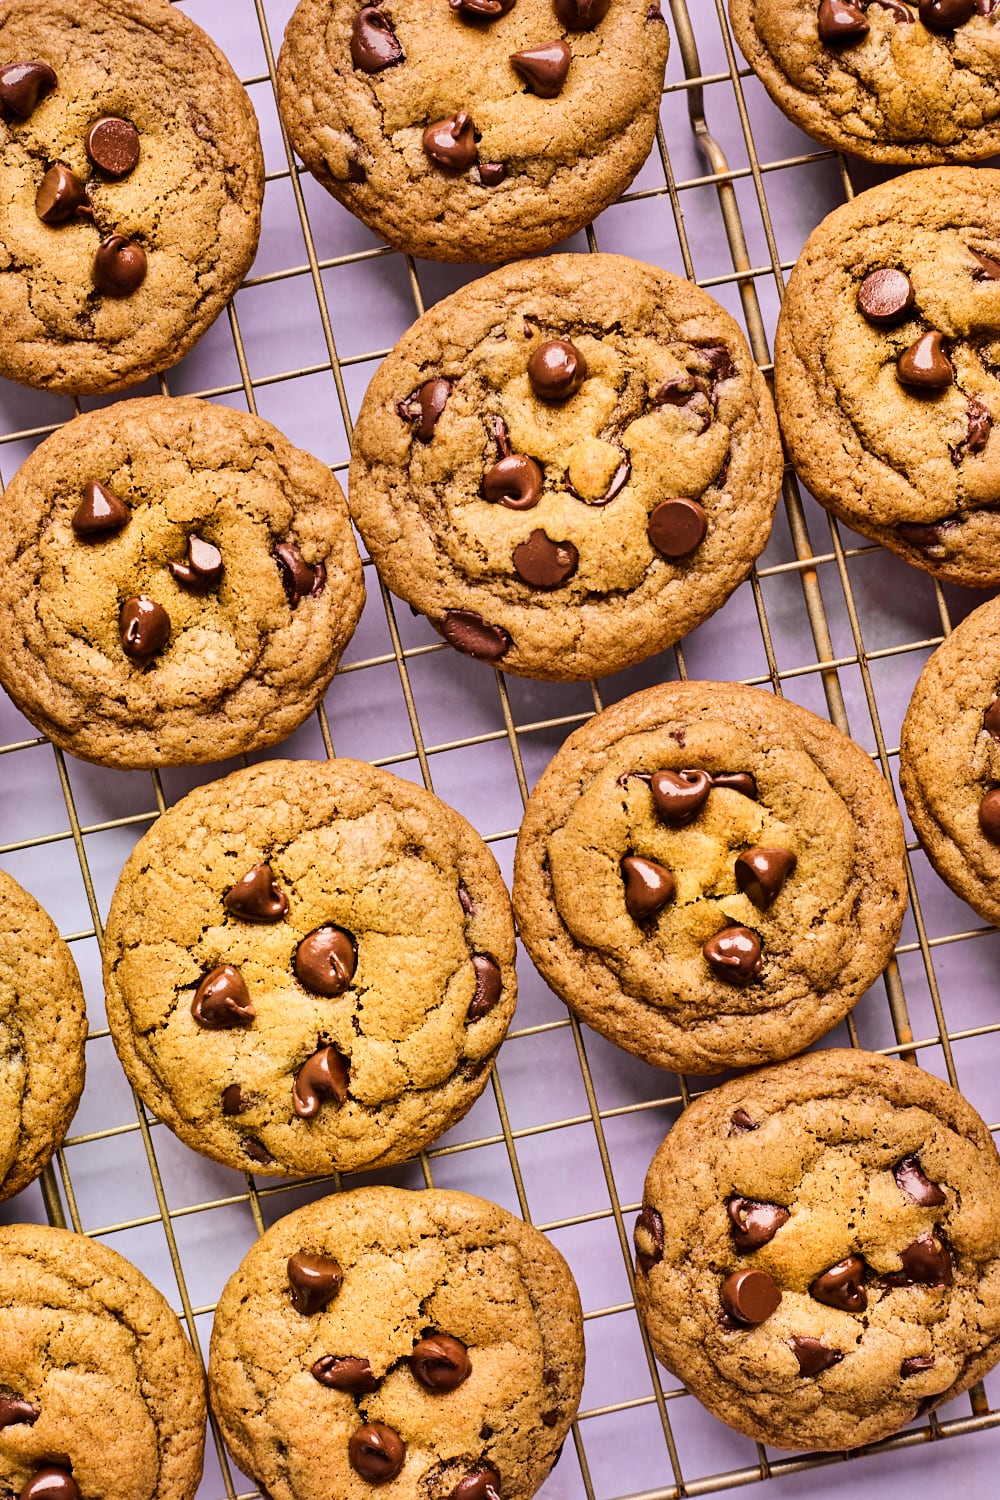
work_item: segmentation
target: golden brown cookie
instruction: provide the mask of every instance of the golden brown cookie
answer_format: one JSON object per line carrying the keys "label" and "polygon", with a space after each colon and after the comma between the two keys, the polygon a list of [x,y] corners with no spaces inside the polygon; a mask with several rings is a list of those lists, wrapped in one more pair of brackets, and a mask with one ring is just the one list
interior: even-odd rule
{"label": "golden brown cookie", "polygon": [[149,397],[81,415],[40,444],[7,487],[0,532],[0,681],[23,713],[59,746],[81,757],[122,768],[203,763],[270,745],[288,736],[318,706],[365,601],[362,571],[342,492],[328,469],[258,417],[193,398]]}
{"label": "golden brown cookie", "polygon": [[34,387],[76,393],[120,390],[174,364],[189,351],[239,285],[253,260],[258,242],[264,171],[256,118],[246,93],[219,48],[177,7],[164,0],[5,0],[0,17],[0,325],[0,374]]}
{"label": "golden brown cookie", "polygon": [[515,1006],[514,933],[508,897],[492,854],[469,823],[427,791],[363,763],[342,759],[329,762],[268,761],[191,792],[165,813],[140,841],[122,872],[109,912],[104,953],[109,1026],[126,1073],[148,1106],[192,1148],[243,1171],[297,1175],[389,1165],[415,1153],[463,1116],[482,1091]]}
{"label": "golden brown cookie", "polygon": [[520,675],[572,681],[613,672],[663,649],[710,615],[746,576],[767,540],[780,486],[782,460],[775,418],[765,383],[735,322],[705,292],[663,270],[616,255],[562,255],[506,267],[445,298],[419,319],[380,367],[366,394],[355,430],[349,494],[350,509],[386,584],[425,615],[456,648]]}
{"label": "golden brown cookie", "polygon": [[584,1353],[579,1295],[564,1259],[541,1233],[493,1203],[455,1191],[372,1187],[328,1197],[282,1218],[254,1245],[221,1294],[212,1337],[210,1379],[213,1407],[234,1460],[274,1500],[369,1500],[376,1490],[399,1500],[529,1500],[552,1468],[580,1401]]}
{"label": "golden brown cookie", "polygon": [[873,1442],[973,1386],[1000,1358],[1000,1163],[988,1128],[957,1091],[912,1065],[862,1051],[817,1052],[727,1083],[697,1099],[682,1115],[652,1160],[635,1229],[637,1304],[657,1355],[716,1416],[743,1433],[779,1448],[842,1449]]}
{"label": "golden brown cookie", "polygon": [[657,1066],[702,1074],[789,1057],[833,1028],[878,976],[898,938],[906,897],[903,832],[890,790],[865,753],[824,719],[762,690],[729,683],[681,682],[651,688],[616,703],[569,736],[535,786],[518,836],[513,898],[521,937],[545,980],[582,1019],[613,1041]]}

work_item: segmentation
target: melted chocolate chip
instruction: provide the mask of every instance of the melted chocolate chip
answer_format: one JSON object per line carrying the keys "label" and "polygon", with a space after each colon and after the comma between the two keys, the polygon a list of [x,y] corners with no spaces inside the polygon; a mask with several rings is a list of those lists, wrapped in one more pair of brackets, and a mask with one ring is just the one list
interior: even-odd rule
{"label": "melted chocolate chip", "polygon": [[0,67],[0,106],[18,119],[23,120],[29,118],[40,101],[57,86],[57,75],[49,65],[41,61],[34,60],[22,62],[11,62]]}
{"label": "melted chocolate chip", "polygon": [[671,872],[655,861],[641,856],[627,855],[621,859],[621,870],[625,887],[625,906],[630,916],[638,923],[648,921],[673,899],[676,893],[676,881]]}
{"label": "melted chocolate chip", "polygon": [[60,163],[53,166],[45,173],[36,195],[35,206],[37,216],[45,225],[54,226],[69,221],[85,208],[90,210],[85,185],[69,168]]}
{"label": "melted chocolate chip", "polygon": [[340,1264],[335,1258],[302,1250],[293,1254],[287,1261],[286,1271],[294,1305],[302,1316],[312,1316],[324,1309],[340,1291],[344,1274]]}
{"label": "melted chocolate chip", "polygon": [[654,410],[666,404],[691,411],[700,420],[700,432],[706,431],[712,425],[713,413],[708,384],[699,377],[689,373],[683,376],[673,377],[662,384],[651,398],[651,406]]}
{"label": "melted chocolate chip", "polygon": [[71,519],[72,528],[78,537],[85,540],[115,534],[126,525],[130,517],[130,510],[122,500],[98,481],[89,481],[84,488],[84,497]]}
{"label": "melted chocolate chip", "polygon": [[978,267],[972,273],[974,281],[1000,280],[1000,261],[970,247],[970,252],[978,263]]}
{"label": "melted chocolate chip", "polygon": [[976,0],[919,0],[919,18],[928,29],[937,33],[945,34],[964,24],[976,14]]}
{"label": "melted chocolate chip", "polygon": [[755,846],[740,854],[735,861],[735,875],[737,886],[760,911],[767,910],[779,894],[788,876],[794,871],[797,861],[796,855],[792,851],[779,847]]}
{"label": "melted chocolate chip", "polygon": [[85,138],[85,150],[90,161],[103,173],[115,179],[122,179],[131,173],[138,163],[140,156],[140,142],[138,132],[129,121],[116,117],[103,117],[92,125]]}
{"label": "melted chocolate chip", "polygon": [[798,1362],[800,1375],[804,1377],[816,1376],[840,1362],[844,1357],[843,1353],[829,1349],[818,1339],[806,1336],[795,1336],[789,1342]]}
{"label": "melted chocolate chip", "polygon": [[233,1117],[242,1114],[249,1106],[249,1102],[243,1096],[241,1086],[237,1083],[229,1085],[222,1093],[222,1112],[224,1116]]}
{"label": "melted chocolate chip", "polygon": [[911,9],[901,0],[868,0],[868,4],[875,4],[888,11],[892,14],[894,22],[905,24],[915,22],[916,18]]}
{"label": "melted chocolate chip", "polygon": [[473,166],[470,175],[480,185],[488,188],[498,186],[506,179],[508,172],[506,164],[502,162],[479,162]]}
{"label": "melted chocolate chip", "polygon": [[512,646],[512,637],[503,627],[490,624],[474,611],[453,609],[447,611],[439,627],[446,640],[459,651],[475,658],[492,662],[499,661]]}
{"label": "melted chocolate chip", "polygon": [[946,1197],[939,1185],[929,1180],[923,1172],[919,1157],[913,1154],[902,1159],[894,1169],[894,1177],[899,1188],[912,1201],[922,1207],[939,1206],[946,1202]]}
{"label": "melted chocolate chip", "polygon": [[263,862],[254,865],[223,897],[223,906],[228,912],[244,920],[260,923],[273,923],[279,921],[287,914],[289,907],[288,897],[276,883],[270,865]]}
{"label": "melted chocolate chip", "polygon": [[896,528],[897,533],[903,541],[930,556],[944,556],[946,549],[944,533],[957,527],[960,523],[959,518],[944,518],[939,521],[931,523],[900,523]]}
{"label": "melted chocolate chip", "polygon": [[420,1340],[414,1348],[409,1360],[413,1376],[421,1386],[434,1393],[451,1392],[458,1388],[469,1376],[472,1368],[466,1346],[461,1340],[445,1334],[435,1334]]}
{"label": "melted chocolate chip", "polygon": [[863,11],[849,0],[821,0],[818,16],[818,33],[820,41],[828,45],[840,43],[848,44],[862,40],[868,33],[870,29]]}
{"label": "melted chocolate chip", "polygon": [[484,1465],[461,1478],[445,1500],[499,1500],[501,1481],[498,1472],[490,1466]]}
{"label": "melted chocolate chip", "polygon": [[832,1266],[813,1281],[809,1290],[814,1299],[825,1305],[847,1312],[864,1312],[868,1304],[868,1297],[864,1286],[865,1264],[860,1256],[852,1255]]}
{"label": "melted chocolate chip", "polygon": [[993,424],[991,413],[983,404],[974,398],[968,397],[966,408],[966,418],[967,428],[965,437],[952,451],[952,460],[957,464],[970,454],[982,452],[986,447]]}
{"label": "melted chocolate chip", "polygon": [[462,111],[454,116],[433,123],[424,131],[423,138],[424,151],[434,164],[447,170],[458,172],[467,169],[477,158],[477,148],[473,121],[467,112]]}
{"label": "melted chocolate chip", "polygon": [[533,588],[552,589],[562,586],[576,572],[579,560],[577,548],[569,541],[555,542],[543,530],[538,528],[531,532],[527,540],[518,545],[513,552],[513,567],[519,578]]}
{"label": "melted chocolate chip", "polygon": [[531,355],[528,365],[528,376],[535,395],[544,402],[561,402],[574,395],[580,388],[587,377],[588,369],[586,358],[571,341],[563,339],[545,341]]}
{"label": "melted chocolate chip", "polygon": [[171,626],[169,615],[161,605],[145,596],[136,596],[128,599],[121,609],[119,619],[119,632],[123,651],[131,660],[139,662],[147,660],[161,651],[169,639]]}
{"label": "melted chocolate chip", "polygon": [[610,0],[553,0],[553,8],[556,16],[563,26],[570,31],[592,31],[606,15],[610,7]]}
{"label": "melted chocolate chip", "polygon": [[245,1137],[242,1143],[242,1148],[247,1155],[261,1166],[268,1166],[274,1164],[274,1159],[263,1145],[251,1137]]}
{"label": "melted chocolate chip", "polygon": [[15,1425],[33,1425],[40,1414],[38,1408],[31,1403],[21,1398],[2,1396],[0,1400],[0,1429]]}
{"label": "melted chocolate chip", "polygon": [[953,1270],[951,1257],[947,1246],[939,1234],[928,1232],[920,1237],[900,1252],[900,1261],[903,1269],[894,1280],[901,1285],[919,1284],[934,1287],[950,1286],[953,1281]]}
{"label": "melted chocolate chip", "polygon": [[371,1372],[369,1361],[364,1358],[348,1356],[342,1357],[326,1355],[315,1361],[311,1367],[311,1374],[322,1386],[355,1394],[371,1394],[378,1388],[378,1382]]}
{"label": "melted chocolate chip", "polygon": [[406,57],[396,35],[391,20],[377,5],[363,6],[354,18],[351,42],[351,55],[353,66],[366,74],[372,75],[403,62]]}
{"label": "melted chocolate chip", "polygon": [[80,1493],[77,1485],[69,1471],[61,1466],[50,1465],[38,1470],[21,1490],[18,1500],[80,1500]]}
{"label": "melted chocolate chip", "polygon": [[255,1019],[255,1009],[239,969],[227,964],[216,967],[207,974],[198,985],[191,1007],[192,1015],[199,1026],[213,1030],[224,1030],[250,1027]]}
{"label": "melted chocolate chip", "polygon": [[513,6],[516,0],[449,0],[452,9],[465,19],[490,21],[508,12]]}
{"label": "melted chocolate chip", "polygon": [[302,1065],[294,1081],[292,1092],[293,1107],[296,1114],[302,1119],[311,1119],[317,1115],[324,1101],[331,1100],[339,1104],[344,1103],[348,1096],[349,1082],[349,1064],[333,1045],[328,1045],[320,1048]]}
{"label": "melted chocolate chip", "polygon": [[647,1205],[642,1209],[635,1223],[633,1236],[636,1252],[637,1265],[643,1273],[648,1274],[652,1267],[663,1259],[664,1233],[662,1217],[656,1209]]}
{"label": "melted chocolate chip", "polygon": [[464,883],[460,881],[458,887],[458,894],[459,900],[463,913],[467,916],[473,915],[477,908],[472,898]]}
{"label": "melted chocolate chip", "polygon": [[437,377],[426,382],[403,401],[398,402],[396,409],[402,420],[419,422],[414,435],[423,444],[431,442],[438,421],[450,397],[452,386],[450,381]]}
{"label": "melted chocolate chip", "polygon": [[867,273],[857,293],[857,306],[867,320],[877,326],[891,326],[908,315],[914,304],[913,287],[905,273],[896,268],[882,267]]}
{"label": "melted chocolate chip", "polygon": [[556,1425],[560,1418],[561,1413],[558,1408],[539,1414],[542,1424],[548,1427],[552,1427]]}
{"label": "melted chocolate chip", "polygon": [[747,1326],[761,1325],[776,1310],[781,1300],[781,1291],[772,1278],[764,1271],[748,1268],[731,1273],[722,1284],[720,1295],[724,1308],[737,1323]]}
{"label": "melted chocolate chip", "polygon": [[934,1367],[936,1361],[930,1356],[911,1356],[903,1360],[900,1367],[900,1374],[902,1378],[907,1378]]}
{"label": "melted chocolate chip", "polygon": [[500,1000],[502,992],[502,975],[499,967],[493,958],[485,954],[476,954],[471,958],[475,974],[475,992],[467,1013],[467,1021],[472,1022],[479,1020],[491,1011]]}
{"label": "melted chocolate chip", "polygon": [[482,490],[484,499],[491,503],[498,503],[513,510],[526,510],[534,507],[542,496],[543,476],[539,465],[531,458],[522,454],[509,454],[500,458],[484,476]]}
{"label": "melted chocolate chip", "polygon": [[290,608],[295,609],[304,597],[319,597],[324,590],[326,579],[325,566],[321,563],[311,565],[306,562],[298,546],[291,543],[277,543],[274,548],[272,555],[277,563],[282,583]]}
{"label": "melted chocolate chip", "polygon": [[730,1220],[730,1232],[736,1249],[743,1253],[751,1252],[769,1243],[790,1217],[789,1210],[779,1205],[736,1196],[728,1200],[726,1205]]}
{"label": "melted chocolate chip", "polygon": [[708,940],[703,946],[703,954],[714,974],[729,983],[744,987],[761,974],[762,966],[761,942],[756,933],[746,927],[735,925],[723,930]]}
{"label": "melted chocolate chip", "polygon": [[215,588],[221,580],[223,569],[222,553],[218,548],[195,534],[191,534],[188,539],[187,559],[186,563],[174,562],[169,563],[169,570],[177,582],[194,591],[207,592]]}
{"label": "melted chocolate chip", "polygon": [[711,774],[712,787],[730,789],[752,800],[757,800],[757,787],[755,778],[751,772],[723,772]]}
{"label": "melted chocolate chip", "polygon": [[1000,695],[996,695],[984,713],[983,720],[984,729],[995,739],[1000,740]]}
{"label": "melted chocolate chip", "polygon": [[939,331],[933,330],[924,334],[899,356],[896,366],[898,380],[902,384],[918,390],[942,390],[954,382],[954,370],[944,350],[943,336]]}
{"label": "melted chocolate chip", "polygon": [[740,1108],[733,1112],[730,1122],[730,1135],[744,1134],[759,1128],[759,1124],[754,1122],[744,1109]]}
{"label": "melted chocolate chip", "polygon": [[661,820],[671,827],[682,827],[694,820],[706,802],[712,785],[712,778],[706,771],[699,769],[685,769],[678,772],[667,770],[656,771],[651,777],[650,786],[656,810]]}
{"label": "melted chocolate chip", "polygon": [[564,40],[556,39],[510,55],[511,66],[525,79],[530,91],[539,97],[549,99],[557,97],[563,87],[572,59],[572,53]]}
{"label": "melted chocolate chip", "polygon": [[654,549],[662,555],[673,560],[689,556],[700,546],[707,533],[707,518],[703,507],[696,501],[683,498],[671,498],[659,502],[650,514],[647,525],[647,536]]}
{"label": "melted chocolate chip", "polygon": [[992,843],[1000,845],[1000,789],[994,788],[986,793],[981,800],[978,812],[978,819],[980,828],[985,837]]}
{"label": "melted chocolate chip", "polygon": [[595,500],[580,495],[570,486],[574,495],[585,503],[596,508],[602,507],[614,500],[628,482],[631,476],[631,463],[627,456],[623,455],[622,461],[613,475],[604,494]]}
{"label": "melted chocolate chip", "polygon": [[357,966],[356,944],[351,934],[336,925],[326,924],[307,935],[297,946],[294,957],[294,969],[299,980],[306,989],[313,993],[329,997],[339,996],[349,988]]}
{"label": "melted chocolate chip", "polygon": [[352,1466],[363,1478],[374,1484],[384,1483],[394,1478],[401,1470],[405,1461],[406,1447],[399,1435],[391,1428],[381,1423],[371,1423],[356,1429],[351,1435],[348,1445],[349,1458]]}
{"label": "melted chocolate chip", "polygon": [[147,261],[145,253],[141,246],[123,235],[115,233],[108,236],[101,242],[95,256],[92,273],[94,284],[98,291],[115,298],[122,298],[132,295],[142,284],[146,277]]}

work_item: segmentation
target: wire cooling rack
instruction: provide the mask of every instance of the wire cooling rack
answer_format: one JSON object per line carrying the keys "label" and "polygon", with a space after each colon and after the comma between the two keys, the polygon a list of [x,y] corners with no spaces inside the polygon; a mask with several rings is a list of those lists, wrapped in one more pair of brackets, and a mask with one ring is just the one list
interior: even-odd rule
{"label": "wire cooling rack", "polygon": [[[688,1081],[647,1067],[572,1021],[521,955],[519,1008],[485,1096],[432,1150],[374,1180],[461,1188],[494,1198],[542,1227],[568,1258],[583,1292],[589,1361],[583,1405],[562,1459],[542,1491],[547,1500],[670,1500],[783,1479],[775,1494],[837,1500],[849,1487],[893,1497],[951,1479],[970,1497],[993,1495],[1000,1417],[983,1387],[875,1448],[855,1455],[789,1456],[767,1451],[711,1419],[652,1359],[633,1311],[630,1233],[650,1155],[690,1095]],[[427,785],[464,813],[490,842],[508,878],[523,798],[565,735],[600,707],[652,682],[679,676],[741,679],[796,699],[852,734],[895,781],[899,723],[925,657],[979,597],[942,587],[832,522],[786,474],[783,509],[759,566],[723,609],[675,650],[597,685],[551,685],[514,680],[453,654],[424,622],[392,602],[368,563],[369,604],[321,712],[274,754],[299,756],[356,755]],[[172,1301],[202,1355],[222,1283],[262,1228],[302,1202],[341,1187],[337,1178],[290,1184],[244,1178],[190,1152],[138,1105],[118,1067],[104,1022],[98,943],[112,888],[130,848],[163,807],[234,765],[152,774],[111,772],[61,756],[4,700],[0,707],[0,863],[42,900],[71,944],[89,995],[88,1085],[70,1136],[42,1180],[0,1210],[0,1220],[47,1219],[107,1241],[141,1267]],[[277,122],[273,92],[274,59],[294,0],[177,0],[221,44],[245,82],[261,120],[268,172],[262,243],[253,274],[197,349],[165,378],[130,393],[196,394],[261,413],[345,477],[351,420],[377,364],[418,312],[481,270],[417,263],[385,248],[298,169]],[[700,281],[741,320],[764,372],[784,280],[807,234],[825,213],[879,175],[816,148],[777,112],[734,50],[721,0],[670,0],[671,56],[655,150],[627,196],[566,248],[628,252]],[[998,938],[936,880],[910,833],[910,909],[895,960],[829,1044],[866,1046],[917,1061],[958,1086],[989,1121],[1000,1119],[992,998]],[[0,474],[6,482],[32,447],[74,413],[71,401],[0,384]],[[253,1496],[212,1431],[199,1500]]]}

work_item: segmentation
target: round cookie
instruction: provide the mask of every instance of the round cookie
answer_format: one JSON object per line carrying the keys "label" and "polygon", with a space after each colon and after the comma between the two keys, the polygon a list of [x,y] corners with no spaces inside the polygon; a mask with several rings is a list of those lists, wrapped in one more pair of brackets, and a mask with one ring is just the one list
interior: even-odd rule
{"label": "round cookie", "polygon": [[616,255],[560,255],[503,268],[442,300],[419,320],[380,367],[364,399],[355,431],[349,493],[352,514],[387,586],[421,611],[459,649],[520,675],[571,681],[613,672],[667,647],[718,608],[748,573],[767,540],[781,480],[782,455],[770,396],[736,323],[706,293],[669,273]]}
{"label": "round cookie", "polygon": [[879,976],[898,938],[906,899],[903,831],[890,790],[865,753],[825,720],[771,693],[730,683],[678,682],[647,689],[613,705],[571,734],[535,785],[517,839],[513,903],[522,940],[547,983],[583,1020],[612,1041],[659,1067],[700,1074],[787,1058],[832,1029]]}
{"label": "round cookie", "polygon": [[426,0],[421,5],[359,5],[358,0],[301,0],[287,27],[278,65],[278,100],[282,117],[298,155],[323,185],[380,236],[403,251],[444,261],[497,261],[545,249],[580,229],[619,196],[635,176],[652,147],[668,50],[668,33],[660,7],[645,0]]}
{"label": "round cookie", "polygon": [[491,852],[465,820],[424,789],[361,762],[268,761],[191,792],[163,815],[142,838],[122,871],[109,912],[104,953],[108,1017],[114,1043],[129,1079],[152,1111],[193,1148],[239,1170],[293,1175],[386,1166],[412,1156],[462,1117],[481,1093],[515,1007],[514,934],[509,899]]}
{"label": "round cookie", "polygon": [[310,1204],[279,1221],[255,1244],[227,1284],[218,1305],[211,1343],[210,1380],[213,1408],[236,1463],[274,1500],[366,1500],[376,1487],[399,1500],[529,1500],[552,1468],[576,1412],[582,1388],[584,1353],[580,1300],[566,1261],[541,1233],[493,1203],[460,1192],[373,1187],[351,1191]]}
{"label": "round cookie", "polygon": [[747,1435],[778,1448],[843,1449],[874,1442],[973,1386],[1000,1356],[1000,1163],[987,1126],[955,1090],[913,1065],[864,1052],[839,1050],[814,1053],[733,1081],[698,1098],[681,1116],[652,1160],[635,1229],[637,1306],[657,1355],[716,1416]]}
{"label": "round cookie", "polygon": [[8,875],[0,870],[0,1201],[11,1197],[39,1175],[63,1139],[77,1107],[84,1083],[87,1024],[83,991],[72,955],[45,911]]}
{"label": "round cookie", "polygon": [[1000,151],[1000,33],[994,0],[886,0],[729,0],[730,21],[739,46],[776,105],[819,143],[876,162],[901,165],[980,161]]}
{"label": "round cookie", "polygon": [[40,444],[7,487],[0,527],[0,681],[22,712],[62,749],[119,769],[204,763],[271,745],[291,734],[319,704],[365,601],[362,571],[342,492],[326,465],[291,445],[274,427],[259,418],[195,398],[149,397],[81,415]]}
{"label": "round cookie", "polygon": [[918,680],[903,724],[900,749],[900,782],[912,824],[935,870],[947,884],[989,922],[1000,923],[1000,715],[998,708],[1000,669],[997,641],[1000,630],[1000,599],[989,600],[961,622],[927,661]]}
{"label": "round cookie", "polygon": [[828,216],[809,238],[789,281],[775,340],[775,389],[782,429],[795,468],[820,502],[853,528],[942,580],[979,587],[1000,583],[1000,523],[995,506],[1000,487],[1000,439],[992,434],[1000,410],[1000,171],[955,167],[914,172],[870,189]]}
{"label": "round cookie", "polygon": [[134,1266],[107,1246],[61,1229],[15,1224],[0,1230],[0,1490],[31,1500],[193,1500],[201,1476],[206,1414],[203,1373],[176,1317],[163,1297]]}
{"label": "round cookie", "polygon": [[249,99],[222,53],[197,25],[167,0],[6,0],[0,15],[0,324],[0,374],[37,388],[76,393],[118,391],[176,363],[191,349],[239,285],[256,255],[265,174],[256,120]]}

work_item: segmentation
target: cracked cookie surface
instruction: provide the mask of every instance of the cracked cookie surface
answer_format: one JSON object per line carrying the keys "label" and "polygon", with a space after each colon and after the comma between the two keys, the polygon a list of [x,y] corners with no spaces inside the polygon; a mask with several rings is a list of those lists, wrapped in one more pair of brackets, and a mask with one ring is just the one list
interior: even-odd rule
{"label": "cracked cookie surface", "polygon": [[402,1160],[435,1138],[464,1114],[482,1091],[515,1005],[514,936],[509,900],[492,854],[467,822],[430,793],[358,761],[270,761],[194,791],[165,813],[138,844],[120,876],[106,928],[105,971],[109,1025],[124,1068],[144,1100],[188,1145],[240,1170],[291,1175],[379,1166]]}
{"label": "cracked cookie surface", "polygon": [[0,1489],[17,1494],[41,1471],[57,1472],[51,1488],[37,1490],[37,1494],[99,1496],[104,1500],[192,1500],[201,1477],[206,1415],[204,1380],[200,1366],[169,1304],[135,1267],[107,1246],[63,1230],[29,1224],[0,1227],[0,1400],[4,1421],[0,1433]]}
{"label": "cracked cookie surface", "polygon": [[683,682],[646,689],[605,710],[569,737],[538,781],[530,797],[516,846],[514,904],[522,940],[546,981],[581,1018],[611,1040],[660,1067],[701,1074],[788,1057],[832,1029],[879,976],[899,933],[906,897],[902,824],[888,788],[864,752],[826,721],[770,693],[733,684]]}
{"label": "cracked cookie surface", "polygon": [[[263,157],[251,102],[222,53],[197,25],[164,0],[9,0],[0,16],[0,66],[38,59],[54,70],[57,81],[25,118],[0,107],[0,319],[6,332],[0,348],[0,374],[31,386],[74,393],[120,390],[176,363],[197,341],[241,282],[256,252],[263,187]],[[145,257],[145,279],[129,293],[106,294],[94,284],[98,248],[111,235],[125,236]],[[42,222],[35,201],[47,170],[62,163],[85,188],[92,214],[56,223]],[[86,147],[92,125],[109,117],[138,131],[138,163],[119,178],[95,165]],[[125,164],[97,150],[114,168]]]}
{"label": "cracked cookie surface", "polygon": [[[362,571],[342,492],[328,469],[259,418],[193,398],[149,397],[79,416],[36,448],[6,489],[0,532],[3,609],[0,613],[0,680],[21,711],[63,749],[103,764],[124,768],[209,762],[275,743],[296,729],[320,701],[360,614],[364,598]],[[142,600],[151,608],[129,621]]]}
{"label": "cracked cookie surface", "polygon": [[[460,1192],[373,1187],[347,1192],[306,1206],[278,1222],[256,1243],[228,1283],[219,1302],[212,1338],[210,1376],[213,1406],[234,1459],[275,1500],[324,1500],[332,1493],[354,1500],[371,1496],[374,1476],[358,1470],[348,1446],[361,1425],[386,1429],[404,1449],[401,1466],[380,1491],[401,1499],[486,1493],[486,1482],[502,1500],[528,1500],[550,1471],[577,1409],[582,1385],[584,1351],[579,1296],[565,1261],[542,1234],[493,1203]],[[311,1314],[298,1311],[289,1282],[291,1260],[302,1252],[334,1261],[342,1277],[324,1308]],[[444,1336],[465,1348],[468,1372],[432,1389],[416,1376],[415,1347],[424,1339]],[[330,1355],[369,1365],[363,1390],[333,1389],[314,1372]],[[476,1486],[470,1476],[491,1474]]]}
{"label": "cracked cookie surface", "polygon": [[[957,167],[927,169],[873,188],[831,213],[811,235],[790,278],[775,341],[775,390],[782,430],[795,468],[821,503],[852,527],[935,576],[970,586],[1000,583],[998,497],[1000,493],[1000,441],[993,427],[1000,413],[1000,171]],[[892,273],[898,293],[876,289],[873,274]]]}
{"label": "cracked cookie surface", "polygon": [[64,1136],[78,1104],[84,1082],[84,1046],[87,1029],[84,996],[73,957],[48,915],[10,876],[0,870],[0,1200],[11,1197],[39,1175]]}
{"label": "cracked cookie surface", "polygon": [[[863,1052],[821,1051],[731,1082],[698,1098],[681,1116],[651,1161],[635,1233],[637,1303],[658,1356],[718,1418],[762,1442],[784,1448],[841,1449],[876,1441],[975,1384],[1000,1357],[1000,1163],[987,1126],[956,1091],[913,1065]],[[754,1304],[753,1283],[769,1295]]]}
{"label": "cracked cookie surface", "polygon": [[444,299],[421,318],[384,361],[367,391],[355,430],[349,492],[351,512],[387,585],[428,617],[453,645],[518,674],[566,681],[602,675],[643,659],[670,644],[720,606],[747,574],[767,540],[781,478],[781,455],[771,398],[736,323],[705,292],[663,271],[617,255],[564,255],[504,268]]}
{"label": "cracked cookie surface", "polygon": [[[288,24],[277,70],[280,111],[297,152],[320,182],[388,243],[414,254],[452,261],[496,261],[547,248],[574,233],[620,195],[638,171],[652,146],[668,49],[668,32],[658,6],[646,0],[617,0],[593,6],[593,22],[571,29],[556,11],[588,13],[591,7],[540,0],[518,0],[492,16],[483,5],[427,0],[422,5],[361,6],[354,0],[302,0]],[[518,69],[511,58],[537,49],[543,57]],[[451,126],[469,116],[456,144]],[[436,128],[437,145],[424,137]]]}
{"label": "cracked cookie surface", "polygon": [[[729,0],[730,19],[738,44],[773,100],[794,122],[822,144],[877,162],[919,165],[982,160],[1000,151],[1000,18],[993,0],[964,0],[942,5],[922,0],[810,0]],[[826,12],[839,9],[841,16],[827,23]]]}

